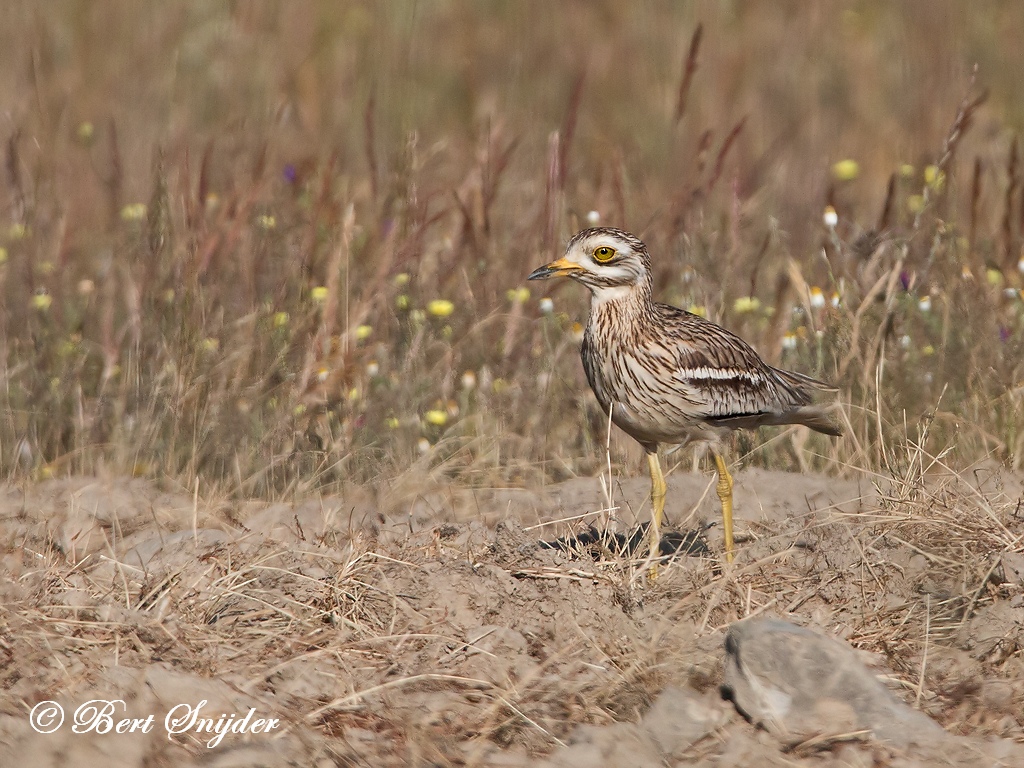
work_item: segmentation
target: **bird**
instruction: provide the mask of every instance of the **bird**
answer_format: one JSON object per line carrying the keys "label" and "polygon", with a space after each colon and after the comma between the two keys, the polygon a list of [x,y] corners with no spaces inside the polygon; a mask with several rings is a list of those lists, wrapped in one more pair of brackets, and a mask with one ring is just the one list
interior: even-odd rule
{"label": "bird", "polygon": [[735,429],[753,429],[766,425],[803,425],[823,434],[839,437],[843,430],[834,415],[838,403],[821,403],[821,396],[838,390],[807,375],[775,368],[764,361],[746,341],[716,323],[675,306],[655,302],[650,253],[644,243],[633,234],[613,227],[585,228],[570,239],[562,257],[531,272],[528,280],[567,277],[589,288],[591,295],[590,311],[582,339],[581,356],[586,377],[602,409],[619,428],[639,443],[646,453],[651,479],[650,560],[660,556],[660,531],[664,515],[666,485],[658,457],[658,445],[707,444],[714,458],[717,475],[716,491],[721,504],[726,561],[733,562],[733,480],[723,456],[722,438]]}

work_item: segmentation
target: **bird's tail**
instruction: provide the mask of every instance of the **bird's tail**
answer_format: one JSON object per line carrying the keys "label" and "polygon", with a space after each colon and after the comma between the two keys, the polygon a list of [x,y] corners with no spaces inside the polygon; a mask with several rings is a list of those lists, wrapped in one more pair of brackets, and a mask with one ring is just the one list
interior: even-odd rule
{"label": "bird's tail", "polygon": [[800,373],[775,369],[775,372],[794,396],[793,408],[785,414],[786,422],[801,424],[821,433],[833,436],[842,436],[843,428],[837,417],[840,407],[833,398],[831,402],[821,403],[815,401],[822,395],[835,394],[839,389],[826,383]]}
{"label": "bird's tail", "polygon": [[837,437],[842,435],[844,430],[837,417],[839,409],[838,402],[826,405],[817,404],[799,407],[788,414],[788,423],[801,424],[820,433]]}

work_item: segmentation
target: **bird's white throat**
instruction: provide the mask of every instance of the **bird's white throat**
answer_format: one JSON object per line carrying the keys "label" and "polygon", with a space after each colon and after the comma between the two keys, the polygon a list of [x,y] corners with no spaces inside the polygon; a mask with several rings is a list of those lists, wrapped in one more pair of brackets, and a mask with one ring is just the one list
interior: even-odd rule
{"label": "bird's white throat", "polygon": [[627,285],[611,286],[603,286],[592,289],[592,307],[596,308],[601,305],[612,303],[634,304],[642,302],[642,292],[638,285],[628,284]]}

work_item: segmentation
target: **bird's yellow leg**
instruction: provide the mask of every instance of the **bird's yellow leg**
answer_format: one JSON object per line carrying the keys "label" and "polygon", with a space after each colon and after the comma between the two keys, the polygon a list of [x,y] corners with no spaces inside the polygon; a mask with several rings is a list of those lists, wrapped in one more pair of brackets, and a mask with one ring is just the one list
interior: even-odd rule
{"label": "bird's yellow leg", "polygon": [[650,532],[650,556],[653,560],[660,555],[660,528],[663,520],[665,499],[667,489],[665,480],[661,470],[657,451],[647,454],[650,470],[652,485],[651,491],[652,513]]}
{"label": "bird's yellow leg", "polygon": [[733,523],[732,504],[733,479],[722,456],[713,451],[714,458],[716,463],[718,477],[717,492],[721,502],[722,508],[726,559],[729,563],[733,562],[733,551],[734,547],[733,536]]}

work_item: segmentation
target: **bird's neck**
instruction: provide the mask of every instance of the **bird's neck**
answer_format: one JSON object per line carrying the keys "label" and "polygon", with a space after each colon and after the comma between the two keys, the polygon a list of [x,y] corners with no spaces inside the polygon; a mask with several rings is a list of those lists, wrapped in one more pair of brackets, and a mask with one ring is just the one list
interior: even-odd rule
{"label": "bird's neck", "polygon": [[594,318],[606,312],[614,313],[627,322],[632,323],[641,323],[652,315],[653,301],[652,287],[649,281],[643,281],[635,284],[601,287],[592,291],[591,306],[591,317]]}

